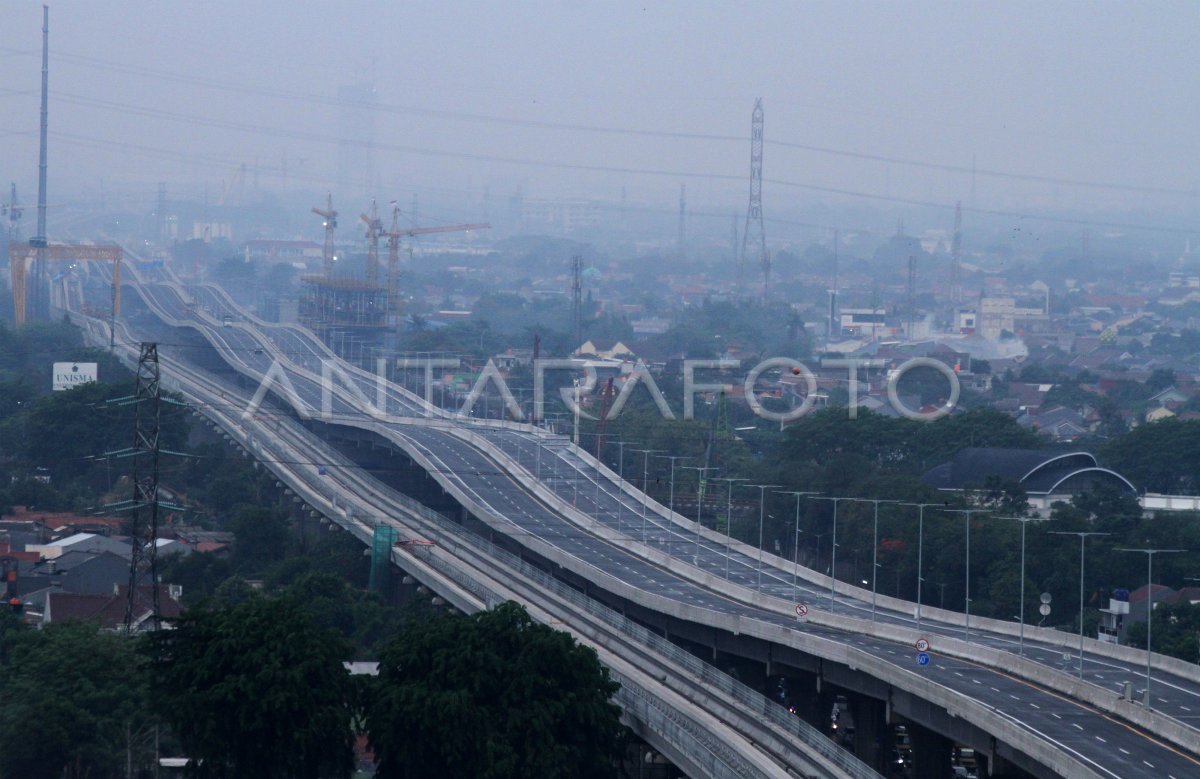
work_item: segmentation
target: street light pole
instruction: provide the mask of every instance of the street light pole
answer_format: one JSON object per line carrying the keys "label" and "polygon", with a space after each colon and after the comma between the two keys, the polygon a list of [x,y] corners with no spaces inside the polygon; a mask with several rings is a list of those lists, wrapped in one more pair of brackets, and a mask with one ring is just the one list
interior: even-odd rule
{"label": "street light pole", "polygon": [[668,556],[672,556],[673,542],[674,514],[673,500],[674,496],[674,480],[676,464],[677,460],[691,459],[681,455],[655,455],[659,459],[667,459],[671,461],[670,467],[669,490],[669,510],[667,526],[668,532],[668,539],[667,552]]}
{"label": "street light pole", "polygon": [[[634,442],[620,441],[616,441],[615,443],[619,448],[618,473],[619,479],[622,485],[624,481],[623,474],[623,454],[625,445],[630,445]],[[623,502],[620,488],[617,493],[617,529],[620,534],[622,531]]]}
{"label": "street light pole", "polygon": [[1180,549],[1154,549],[1118,548],[1117,551],[1143,553],[1147,555],[1147,613],[1146,617],[1147,631],[1147,652],[1146,685],[1143,700],[1147,711],[1152,708],[1151,688],[1152,650],[1152,614],[1153,610],[1152,569],[1152,561],[1155,554],[1181,553],[1187,551]]}
{"label": "street light pole", "polygon": [[650,455],[663,450],[641,449],[636,449],[631,451],[644,454],[643,482],[642,487],[642,543],[646,545],[647,537],[647,506],[649,498],[648,493],[648,462]]}
{"label": "street light pole", "polygon": [[745,487],[760,489],[760,514],[758,550],[758,564],[757,587],[761,591],[763,563],[764,527],[765,495],[766,490],[778,487],[783,485],[757,484],[742,485]]}
{"label": "street light pole", "polygon": [[846,500],[853,500],[853,498],[838,496],[840,497],[829,497],[813,496],[817,500],[826,500],[831,501],[833,506],[831,552],[830,583],[830,598],[829,603],[831,613],[836,599],[836,563],[838,506],[841,501]]}
{"label": "street light pole", "polygon": [[1020,575],[1020,607],[1019,616],[1020,624],[1019,655],[1023,657],[1024,632],[1025,628],[1025,596],[1026,526],[1029,522],[1048,521],[1050,518],[1017,516],[997,517],[999,519],[1011,519],[1021,522],[1021,552]]}
{"label": "street light pole", "polygon": [[798,604],[798,553],[800,502],[801,498],[805,496],[815,496],[821,493],[810,491],[782,491],[778,494],[783,494],[794,495],[796,499],[794,526],[793,573],[793,602]]}
{"label": "street light pole", "polygon": [[1105,536],[1110,534],[1105,532],[1087,531],[1051,531],[1052,534],[1077,536],[1080,540],[1080,601],[1079,624],[1079,665],[1078,674],[1079,678],[1083,679],[1084,653],[1084,631],[1083,624],[1085,601],[1085,547],[1087,538],[1093,536]]}
{"label": "street light pole", "polygon": [[949,513],[959,513],[965,516],[965,595],[964,599],[965,629],[965,639],[969,640],[970,594],[970,522],[972,515],[980,513],[988,513],[990,509],[942,509]]}
{"label": "street light pole", "polygon": [[731,545],[732,541],[731,532],[732,532],[731,523],[732,491],[733,483],[737,481],[746,481],[749,479],[743,478],[721,477],[714,477],[714,480],[721,480],[726,481],[728,485],[726,522],[727,528],[727,542],[725,578],[729,581],[730,575],[730,563],[732,551]]}
{"label": "street light pole", "polygon": [[918,550],[917,583],[917,597],[916,618],[918,631],[921,627],[922,613],[923,559],[923,526],[924,508],[932,506],[942,506],[945,504],[939,503],[903,503],[902,505],[918,507],[919,512]]}
{"label": "street light pole", "polygon": [[855,499],[859,502],[868,502],[874,504],[873,536],[872,561],[872,575],[871,579],[872,589],[872,622],[876,620],[877,579],[878,561],[877,563],[878,545],[878,536],[879,504],[886,503],[896,504],[901,502],[894,500],[870,499]]}
{"label": "street light pole", "polygon": [[701,518],[704,482],[704,475],[705,471],[718,469],[713,466],[681,466],[681,468],[686,469],[696,470],[698,475],[697,495],[696,534],[696,542],[693,563],[697,563],[700,551],[701,539]]}

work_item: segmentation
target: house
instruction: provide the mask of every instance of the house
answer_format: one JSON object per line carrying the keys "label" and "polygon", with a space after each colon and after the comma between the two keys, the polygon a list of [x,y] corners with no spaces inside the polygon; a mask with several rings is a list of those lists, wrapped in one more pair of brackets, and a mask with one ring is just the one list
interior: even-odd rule
{"label": "house", "polygon": [[1177,416],[1175,412],[1165,406],[1161,406],[1146,413],[1145,418],[1146,422],[1150,423]]}
{"label": "house", "polygon": [[[128,585],[117,585],[111,593],[90,595],[62,592],[52,592],[47,596],[42,618],[42,624],[96,621],[102,630],[115,630],[124,626],[128,600]],[[135,594],[132,618],[134,630],[141,632],[150,629],[150,618],[153,612],[153,588],[147,585],[138,587]],[[158,585],[159,616],[164,619],[178,618],[183,612],[182,588],[177,585]]]}
{"label": "house", "polygon": [[83,552],[108,552],[129,559],[132,554],[131,546],[127,541],[91,533],[76,533],[76,534],[45,544],[26,545],[26,552],[37,552],[45,559],[54,559],[70,551]]}
{"label": "house", "polygon": [[1061,406],[1057,406],[1047,409],[1039,409],[1037,413],[1026,413],[1017,418],[1017,422],[1024,427],[1034,430],[1059,442],[1071,442],[1084,435],[1089,431],[1089,427],[1081,414],[1073,409]]}

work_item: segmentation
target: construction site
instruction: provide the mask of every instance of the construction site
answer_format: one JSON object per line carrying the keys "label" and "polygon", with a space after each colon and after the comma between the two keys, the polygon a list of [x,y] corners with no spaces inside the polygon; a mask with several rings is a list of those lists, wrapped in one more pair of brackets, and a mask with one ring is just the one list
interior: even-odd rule
{"label": "construction site", "polygon": [[[303,276],[299,313],[299,321],[327,341],[333,331],[348,332],[365,341],[382,341],[400,325],[403,315],[400,291],[400,255],[402,239],[431,234],[474,231],[491,228],[489,223],[460,224],[425,227],[400,227],[400,209],[393,205],[390,226],[387,230],[373,200],[369,213],[361,213],[359,218],[366,228],[367,252],[365,276],[359,277],[338,271],[348,265],[336,245],[338,213],[329,194],[323,207],[312,207],[312,212],[323,219],[324,237],[321,273]],[[385,237],[387,248],[386,279],[381,279],[380,243]]]}

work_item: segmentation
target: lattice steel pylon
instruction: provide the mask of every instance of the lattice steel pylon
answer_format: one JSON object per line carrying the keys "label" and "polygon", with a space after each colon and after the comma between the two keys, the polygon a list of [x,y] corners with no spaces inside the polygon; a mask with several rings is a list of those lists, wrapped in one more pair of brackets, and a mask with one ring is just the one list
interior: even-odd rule
{"label": "lattice steel pylon", "polygon": [[950,287],[950,301],[954,304],[961,302],[962,291],[961,287],[962,217],[961,201],[957,201],[956,205],[954,227],[951,250]]}
{"label": "lattice steel pylon", "polygon": [[160,392],[160,373],[157,344],[143,342],[141,346],[133,401],[135,406],[135,433],[132,451],[133,502],[130,523],[132,549],[124,626],[126,634],[134,632],[139,589],[149,583],[151,604],[150,627],[154,630],[161,628],[157,562],[159,447],[161,399]]}
{"label": "lattice steel pylon", "polygon": [[739,269],[752,257],[756,259],[763,274],[763,300],[767,300],[771,269],[771,261],[766,249],[762,207],[762,173],[764,117],[762,99],[757,98],[752,114],[751,155],[751,169],[749,202],[743,234],[741,258],[739,264]]}

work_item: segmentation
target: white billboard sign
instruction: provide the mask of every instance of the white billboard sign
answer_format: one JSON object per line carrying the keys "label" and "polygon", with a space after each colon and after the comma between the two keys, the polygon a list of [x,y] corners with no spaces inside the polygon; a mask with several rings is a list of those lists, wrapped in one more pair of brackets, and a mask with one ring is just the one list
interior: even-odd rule
{"label": "white billboard sign", "polygon": [[76,386],[97,381],[97,363],[55,362],[53,366],[52,377],[52,391],[60,391],[70,389]]}

